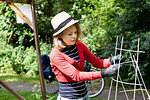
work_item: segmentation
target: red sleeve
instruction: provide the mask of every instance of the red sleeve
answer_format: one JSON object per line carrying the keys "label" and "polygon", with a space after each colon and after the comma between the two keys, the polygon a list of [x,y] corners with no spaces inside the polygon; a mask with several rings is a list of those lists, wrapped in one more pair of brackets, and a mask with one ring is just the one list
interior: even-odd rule
{"label": "red sleeve", "polygon": [[84,81],[98,79],[98,78],[102,78],[101,73],[99,72],[81,72],[75,68],[75,67],[66,61],[66,59],[59,53],[53,53],[55,52],[51,53],[50,58],[52,66],[53,64],[56,68],[57,66],[58,71],[60,72],[67,77],[70,77],[72,80],[77,81]]}
{"label": "red sleeve", "polygon": [[110,60],[111,59],[100,59],[98,58],[90,52],[90,50],[81,42],[79,42],[80,45],[83,50],[83,52],[84,58],[94,66],[98,68],[106,68],[110,66],[111,65]]}

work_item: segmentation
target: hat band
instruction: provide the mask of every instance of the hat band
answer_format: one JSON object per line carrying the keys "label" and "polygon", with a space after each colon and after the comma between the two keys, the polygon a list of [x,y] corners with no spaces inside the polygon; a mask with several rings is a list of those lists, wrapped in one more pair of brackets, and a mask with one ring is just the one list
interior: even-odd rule
{"label": "hat band", "polygon": [[72,20],[72,17],[70,17],[67,19],[58,26],[54,31],[55,32],[57,32],[59,30]]}

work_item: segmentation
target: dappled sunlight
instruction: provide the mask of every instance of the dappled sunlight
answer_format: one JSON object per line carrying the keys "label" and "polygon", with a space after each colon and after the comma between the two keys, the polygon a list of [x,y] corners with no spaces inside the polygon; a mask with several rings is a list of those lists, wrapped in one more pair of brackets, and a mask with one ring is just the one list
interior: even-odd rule
{"label": "dappled sunlight", "polygon": [[0,74],[0,78],[2,81],[9,82],[20,82],[33,83],[39,83],[39,77],[37,76],[21,75],[16,75],[4,74]]}

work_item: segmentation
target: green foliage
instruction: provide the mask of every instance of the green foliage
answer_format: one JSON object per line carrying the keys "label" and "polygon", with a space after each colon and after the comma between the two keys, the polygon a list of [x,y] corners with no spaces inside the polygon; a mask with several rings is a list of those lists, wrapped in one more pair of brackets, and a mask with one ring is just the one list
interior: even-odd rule
{"label": "green foliage", "polygon": [[100,49],[104,48],[103,47],[105,37],[105,33],[106,31],[102,29],[100,29],[99,32],[95,32],[94,34],[88,34],[83,40],[84,44],[89,48],[92,53],[93,51],[93,54],[98,55],[99,55],[103,52],[100,52]]}
{"label": "green foliage", "polygon": [[[132,50],[137,50],[137,43],[139,37],[140,39],[140,50],[146,51],[145,52],[145,54],[140,54],[139,57],[139,66],[142,74],[147,84],[149,82],[147,72],[146,70],[150,69],[148,67],[150,64],[149,59],[150,59],[148,55],[150,54],[149,51],[150,50],[149,43],[150,45],[149,36],[150,27],[149,18],[146,16],[150,16],[150,8],[148,8],[150,5],[149,3],[143,0],[141,0],[138,2],[137,3],[136,0],[133,0],[129,2],[124,0],[122,1],[118,1],[116,0],[118,6],[120,6],[125,11],[119,16],[118,16],[115,18],[117,23],[118,23],[117,27],[111,29],[114,30],[120,29],[120,32],[118,32],[120,36],[124,36],[125,38],[124,40],[125,46],[123,47]],[[128,81],[135,81],[133,80],[135,73],[133,67],[125,68],[128,74],[125,79]],[[128,53],[123,55],[129,57]],[[110,33],[111,33],[111,31],[107,31]],[[114,35],[110,36],[113,37],[113,36]],[[126,59],[129,60],[129,58]],[[135,5],[135,1],[136,3]],[[113,30],[112,32],[114,32]],[[136,57],[136,54],[135,55]]]}
{"label": "green foliage", "polygon": [[[17,74],[21,74],[22,72],[22,74],[37,75],[38,73],[38,67],[36,53],[35,48],[32,46],[26,48],[26,49],[22,46],[14,47],[5,43],[4,43],[0,41],[0,44],[2,44],[0,47],[1,47],[0,52],[0,61],[1,59],[0,67],[1,73],[7,73],[11,71],[11,72],[15,71]],[[50,52],[50,50],[51,46],[46,45],[45,43],[41,43],[41,48],[42,54],[44,54]]]}
{"label": "green foliage", "polygon": [[[0,7],[0,46],[0,69],[1,73],[13,73],[22,74],[37,75],[38,73],[38,65],[37,60],[36,53],[34,45],[34,34],[31,28],[26,24],[17,24],[15,18],[15,13],[10,8],[7,4],[1,4]],[[41,50],[42,54],[49,53],[51,48],[51,45],[47,45],[44,41],[42,42],[40,42]]]}
{"label": "green foliage", "polygon": [[[115,0],[109,0],[105,1],[97,0],[89,1],[91,0],[83,0],[80,2],[76,2],[73,7],[73,11],[70,13],[74,14],[77,13],[76,17],[80,19],[81,17],[80,24],[82,28],[82,31],[84,34],[86,38],[84,39],[84,43],[88,45],[89,49],[95,54],[97,55],[102,54],[103,57],[109,57],[113,49],[112,46],[113,45],[107,42],[112,41],[113,37],[110,36],[110,34],[117,36],[117,34],[112,33],[108,34],[109,29],[113,28],[117,26],[117,23],[114,22],[116,16],[119,16],[123,11],[124,10],[117,6],[115,6]],[[115,31],[119,31],[117,30],[116,30]],[[117,33],[119,32],[115,32]],[[106,50],[107,48],[107,52]],[[106,52],[103,52],[104,51]]]}
{"label": "green foliage", "polygon": [[[137,41],[139,37],[141,41],[140,44],[140,50],[146,51],[145,54],[140,54],[139,57],[139,64],[141,72],[147,84],[149,82],[148,77],[148,72],[150,63],[149,61],[150,59],[148,55],[150,55],[149,50],[150,52],[149,30],[150,32],[150,21],[148,16],[150,16],[150,2],[145,0],[129,0],[131,1],[125,0],[106,0],[80,0],[79,2],[75,2],[73,7],[72,10],[71,14],[79,19],[80,19],[80,24],[82,28],[82,32],[84,33],[85,37],[83,41],[94,54],[97,55],[101,54],[101,57],[104,58],[109,57],[114,54],[115,49],[114,49],[117,35],[121,38],[123,35],[124,37],[124,44],[123,48],[129,49],[132,50],[136,50],[137,48]],[[123,74],[124,80],[129,81],[133,81],[135,73],[133,67],[129,66],[123,68],[123,70],[127,73]],[[131,56],[127,53],[123,53],[123,56],[125,56],[127,62],[128,61],[132,59],[128,58]]]}
{"label": "green foliage", "polygon": [[52,45],[52,38],[53,32],[54,32],[52,27],[51,24],[51,18],[58,13],[62,11],[69,11],[67,12],[71,11],[71,10],[73,3],[74,0],[36,0],[36,6],[37,12],[36,10],[37,18],[37,24],[40,36],[40,38],[47,42],[47,43],[51,43]]}
{"label": "green foliage", "polygon": [[3,34],[3,37],[5,41],[9,44],[14,44],[12,45],[17,46],[21,45],[26,47],[32,45],[34,45],[33,36],[33,32],[30,27],[26,24],[18,24],[16,23],[15,14],[13,10],[6,4],[0,4],[0,30],[1,30],[0,33]]}
{"label": "green foliage", "polygon": [[[10,72],[10,73],[14,70],[10,67],[11,63],[9,62],[9,58],[5,56],[7,54],[9,57],[12,52],[11,49],[12,51],[12,47],[6,44],[5,41],[0,41],[0,69],[1,73],[6,72],[4,73]],[[9,69],[9,70],[8,71],[8,69]]]}
{"label": "green foliage", "polygon": [[[150,1],[146,0],[86,0],[36,0],[36,4],[37,12],[36,10],[37,18],[37,25],[38,25],[41,49],[41,54],[48,53],[51,49],[51,45],[47,45],[52,43],[52,37],[53,31],[52,27],[50,23],[51,18],[59,12],[62,11],[66,11],[71,14],[74,19],[79,19],[83,34],[86,36],[83,41],[92,52],[96,55],[101,55],[101,58],[107,58],[114,54],[114,49],[117,35],[118,37],[124,36],[124,48],[133,50],[132,49],[137,50],[137,40],[139,37],[141,41],[140,44],[140,49],[146,52],[139,55],[139,65],[143,76],[147,84],[150,82],[148,78],[148,72],[150,69],[148,66],[150,66],[150,37],[149,39],[150,31],[150,22],[149,18],[150,14]],[[30,27],[26,24],[16,24],[15,19],[15,13],[5,4],[1,4],[0,7],[0,50],[0,58],[1,62],[0,64],[0,68],[2,72],[8,72],[7,69],[8,67],[11,71],[15,70],[18,73],[22,72],[34,75],[37,74],[37,63],[34,42],[33,32]],[[126,73],[122,75],[126,81],[133,81],[134,75],[134,71],[133,67],[128,66],[123,68]],[[128,52],[123,54],[127,61],[130,60]]]}

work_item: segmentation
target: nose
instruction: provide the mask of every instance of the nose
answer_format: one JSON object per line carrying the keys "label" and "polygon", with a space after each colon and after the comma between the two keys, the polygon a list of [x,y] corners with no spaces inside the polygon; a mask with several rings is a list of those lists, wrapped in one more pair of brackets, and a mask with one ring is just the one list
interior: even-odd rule
{"label": "nose", "polygon": [[73,33],[72,36],[74,38],[76,38],[77,34],[75,33]]}

